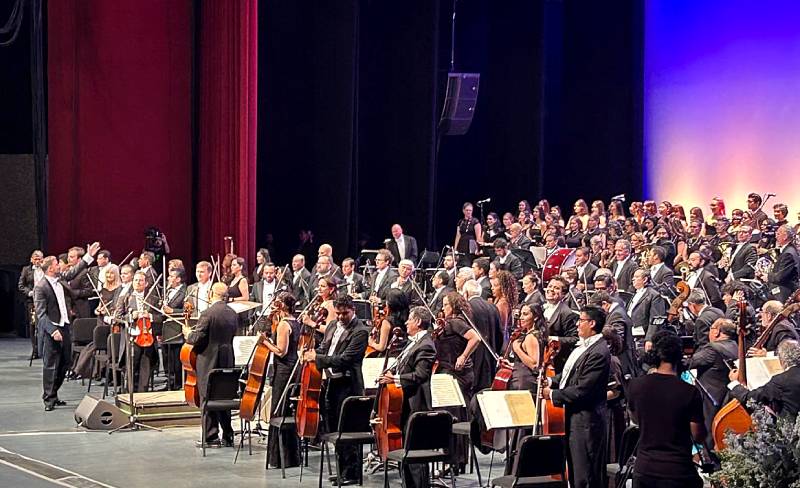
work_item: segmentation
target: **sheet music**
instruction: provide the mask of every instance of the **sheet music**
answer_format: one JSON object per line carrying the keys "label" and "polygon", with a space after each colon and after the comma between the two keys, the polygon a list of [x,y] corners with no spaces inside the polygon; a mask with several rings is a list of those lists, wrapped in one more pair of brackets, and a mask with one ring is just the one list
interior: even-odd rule
{"label": "sheet music", "polygon": [[528,249],[532,254],[538,266],[542,267],[546,258],[547,249],[542,246],[532,246]]}
{"label": "sheet music", "polygon": [[433,374],[430,383],[431,388],[432,408],[455,406],[466,406],[462,392],[456,380],[452,375],[446,374]]}
{"label": "sheet music", "polygon": [[[365,389],[375,389],[379,386],[377,382],[378,378],[384,370],[384,362],[385,358],[364,358],[362,364],[362,374],[364,381]],[[389,358],[386,368],[394,366],[397,358]]]}
{"label": "sheet music", "polygon": [[526,390],[508,390],[506,391],[486,391],[478,394],[478,400],[484,421],[488,429],[514,428],[532,426],[536,423],[536,411],[534,401],[530,391]]}
{"label": "sheet music", "polygon": [[748,389],[752,390],[760,387],[767,383],[772,377],[784,371],[777,357],[753,357],[746,358],[747,378],[747,385]]}
{"label": "sheet music", "polygon": [[233,339],[235,366],[243,366],[247,364],[251,358],[251,354],[257,343],[259,336],[234,336]]}

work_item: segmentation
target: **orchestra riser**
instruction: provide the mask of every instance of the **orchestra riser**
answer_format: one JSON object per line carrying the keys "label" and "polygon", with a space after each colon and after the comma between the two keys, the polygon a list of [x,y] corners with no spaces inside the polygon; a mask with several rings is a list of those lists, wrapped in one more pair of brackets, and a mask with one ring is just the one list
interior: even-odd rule
{"label": "orchestra riser", "polygon": [[[189,406],[185,400],[183,391],[168,391],[164,392],[149,392],[133,393],[134,408],[140,423],[156,427],[200,425],[201,419],[201,413],[199,408]],[[119,394],[116,400],[117,406],[129,416],[131,412],[129,394]]]}

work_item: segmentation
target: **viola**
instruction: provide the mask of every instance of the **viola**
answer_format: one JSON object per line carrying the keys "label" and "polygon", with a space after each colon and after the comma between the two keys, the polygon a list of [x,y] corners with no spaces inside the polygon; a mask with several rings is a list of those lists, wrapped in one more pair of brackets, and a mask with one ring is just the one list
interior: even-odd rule
{"label": "viola", "polygon": [[[302,367],[300,377],[300,388],[297,408],[295,414],[296,430],[299,437],[310,439],[316,437],[319,425],[320,395],[322,380],[322,375],[316,366],[315,362],[305,362]],[[314,329],[304,325],[302,334],[298,342],[302,357],[302,351],[315,348]],[[322,320],[327,316],[327,310],[319,306],[319,309],[324,312]]]}
{"label": "viola", "polygon": [[[180,360],[185,374],[184,385],[184,394],[186,402],[193,407],[200,407],[200,396],[197,384],[196,367],[197,357],[193,344],[184,343],[180,351]],[[184,325],[187,330],[189,327],[189,319],[193,311],[193,304],[188,301],[184,303]]]}
{"label": "viola", "polygon": [[[386,460],[389,452],[402,448],[402,415],[403,393],[402,388],[393,383],[380,383],[376,395],[371,422],[374,431],[377,450],[381,459]],[[387,347],[383,367],[383,372],[394,371],[395,367],[387,369],[389,353],[395,346],[403,335],[402,329],[398,327],[393,329],[393,338]]]}
{"label": "viola", "polygon": [[139,316],[135,322],[135,327],[138,331],[138,335],[136,337],[134,342],[139,346],[144,348],[152,346],[154,343],[154,337],[152,333],[152,320],[151,315],[146,313]]}

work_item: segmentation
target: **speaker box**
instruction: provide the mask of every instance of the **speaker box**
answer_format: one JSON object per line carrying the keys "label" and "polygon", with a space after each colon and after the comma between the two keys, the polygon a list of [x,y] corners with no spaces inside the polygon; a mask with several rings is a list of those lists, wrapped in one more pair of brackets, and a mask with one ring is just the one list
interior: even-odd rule
{"label": "speaker box", "polygon": [[124,412],[114,405],[91,395],[86,395],[79,404],[74,413],[74,418],[77,424],[91,430],[111,430],[125,425],[128,421],[128,417]]}
{"label": "speaker box", "polygon": [[441,135],[464,135],[470,127],[474,114],[477,102],[480,73],[448,73],[448,78],[445,101],[440,119],[439,127]]}

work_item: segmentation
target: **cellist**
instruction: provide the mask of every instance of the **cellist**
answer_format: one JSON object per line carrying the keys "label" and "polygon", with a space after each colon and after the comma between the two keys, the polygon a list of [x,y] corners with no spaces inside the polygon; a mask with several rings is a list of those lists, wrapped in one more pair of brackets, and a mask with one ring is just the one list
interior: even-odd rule
{"label": "cellist", "polygon": [[[282,291],[272,300],[272,311],[270,317],[274,326],[270,340],[263,343],[271,351],[272,373],[270,380],[272,391],[270,410],[273,416],[290,416],[290,404],[283,393],[288,384],[293,381],[292,375],[298,356],[297,348],[301,325],[293,314],[296,299],[289,291]],[[289,429],[280,429],[276,426],[270,426],[268,439],[267,460],[270,466],[287,468],[299,466],[300,460],[299,447],[295,433]],[[283,436],[283,459],[279,456],[278,435]]]}
{"label": "cellist", "polygon": [[[388,372],[379,378],[379,382],[384,384],[393,383],[401,387],[403,391],[403,404],[401,420],[404,435],[407,421],[412,413],[420,411],[427,411],[432,410],[430,386],[433,364],[436,357],[436,351],[434,343],[429,332],[433,319],[430,313],[422,306],[412,308],[405,323],[405,328],[409,339],[407,344],[398,357],[396,369],[397,373]],[[427,464],[404,464],[402,474],[405,488],[417,488],[428,487],[430,478]]]}
{"label": "cellist", "polygon": [[[301,358],[306,362],[315,362],[318,369],[324,372],[325,376],[322,409],[324,415],[323,424],[329,433],[337,430],[342,403],[348,396],[364,395],[364,384],[361,367],[367,345],[368,329],[356,316],[352,297],[343,295],[334,300],[335,318],[328,323],[323,340],[316,350],[306,350]],[[338,480],[334,477],[333,481],[340,486],[358,482],[361,467],[357,446],[348,446],[339,448],[337,452],[337,460],[343,480]]]}

